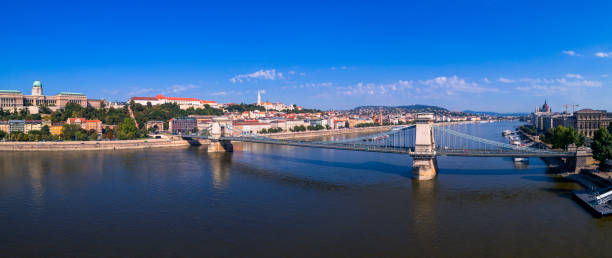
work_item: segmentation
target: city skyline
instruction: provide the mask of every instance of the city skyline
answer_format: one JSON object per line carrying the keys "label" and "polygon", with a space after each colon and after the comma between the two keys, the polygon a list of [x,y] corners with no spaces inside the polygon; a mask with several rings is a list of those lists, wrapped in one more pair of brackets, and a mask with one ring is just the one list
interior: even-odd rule
{"label": "city skyline", "polygon": [[110,2],[104,5],[74,4],[61,10],[47,3],[29,4],[9,3],[1,13],[0,20],[6,24],[18,19],[23,22],[0,29],[7,39],[0,42],[0,48],[7,50],[0,64],[0,89],[27,92],[33,80],[42,80],[46,92],[74,91],[96,98],[125,101],[133,96],[154,96],[158,94],[212,100],[220,102],[255,103],[258,89],[262,91],[262,99],[322,109],[346,109],[364,105],[391,105],[430,104],[457,111],[466,110],[505,112],[530,112],[546,99],[555,111],[562,111],[562,104],[580,104],[581,108],[612,109],[606,97],[611,96],[610,79],[612,64],[612,22],[606,14],[612,4],[601,1],[577,5],[568,2],[520,3],[489,2],[414,4],[384,2],[377,7],[362,3],[340,4],[239,3],[243,8],[233,9],[231,5],[186,3],[168,4],[126,5]]}

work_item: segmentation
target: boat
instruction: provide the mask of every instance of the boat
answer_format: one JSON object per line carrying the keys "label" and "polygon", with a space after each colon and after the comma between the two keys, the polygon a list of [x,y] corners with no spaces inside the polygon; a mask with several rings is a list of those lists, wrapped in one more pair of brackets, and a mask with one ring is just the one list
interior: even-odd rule
{"label": "boat", "polygon": [[529,160],[529,158],[527,157],[514,157],[513,160],[515,162],[528,162]]}
{"label": "boat", "polygon": [[506,137],[512,134],[513,133],[509,130],[504,130],[506,131],[503,131],[502,135]]}

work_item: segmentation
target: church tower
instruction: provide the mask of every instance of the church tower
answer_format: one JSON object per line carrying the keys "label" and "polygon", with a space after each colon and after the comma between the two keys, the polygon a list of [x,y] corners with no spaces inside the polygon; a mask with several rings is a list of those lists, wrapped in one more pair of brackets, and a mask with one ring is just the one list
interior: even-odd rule
{"label": "church tower", "polygon": [[39,80],[35,80],[32,87],[32,95],[35,96],[41,96],[43,95],[42,86],[41,82]]}

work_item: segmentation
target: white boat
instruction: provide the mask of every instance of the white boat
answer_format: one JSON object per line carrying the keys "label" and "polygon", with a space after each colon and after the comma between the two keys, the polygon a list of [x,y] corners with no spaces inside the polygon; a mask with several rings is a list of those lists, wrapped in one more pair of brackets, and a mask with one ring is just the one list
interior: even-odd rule
{"label": "white boat", "polygon": [[509,130],[504,130],[506,131],[503,131],[502,135],[504,136],[508,136],[513,133]]}

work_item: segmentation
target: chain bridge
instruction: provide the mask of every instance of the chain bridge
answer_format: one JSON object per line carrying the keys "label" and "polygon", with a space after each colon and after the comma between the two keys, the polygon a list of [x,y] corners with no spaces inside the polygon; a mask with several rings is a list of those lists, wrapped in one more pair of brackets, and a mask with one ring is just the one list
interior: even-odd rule
{"label": "chain bridge", "polygon": [[408,154],[413,158],[413,178],[419,180],[426,180],[434,178],[437,172],[436,156],[494,157],[520,157],[565,158],[574,167],[586,163],[585,155],[576,149],[565,151],[557,151],[544,148],[538,145],[526,146],[520,146],[491,140],[474,136],[454,130],[444,125],[434,125],[433,120],[433,114],[418,114],[414,125],[395,127],[388,131],[372,135],[340,140],[320,141],[310,141],[278,139],[243,131],[228,124],[214,124],[203,134],[183,135],[183,139],[191,141],[202,139],[210,139],[209,151],[233,151],[232,141],[282,145],[305,147],[334,149],[373,152]]}

